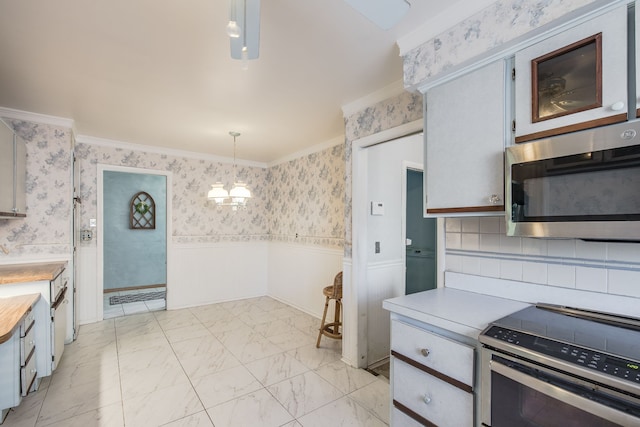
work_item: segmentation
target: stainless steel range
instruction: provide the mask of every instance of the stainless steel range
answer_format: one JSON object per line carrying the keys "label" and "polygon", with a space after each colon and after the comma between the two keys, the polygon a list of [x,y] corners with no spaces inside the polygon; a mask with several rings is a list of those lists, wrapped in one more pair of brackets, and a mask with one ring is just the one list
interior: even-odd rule
{"label": "stainless steel range", "polygon": [[543,304],[537,304],[493,322],[478,338],[481,343],[481,418],[483,426],[498,427],[552,427],[640,426],[640,319],[619,316],[597,312]]}

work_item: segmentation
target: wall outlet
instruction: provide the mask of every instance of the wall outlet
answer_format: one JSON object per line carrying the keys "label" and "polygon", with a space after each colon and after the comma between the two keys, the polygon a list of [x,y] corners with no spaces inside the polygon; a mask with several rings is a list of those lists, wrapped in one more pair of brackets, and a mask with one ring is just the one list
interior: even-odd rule
{"label": "wall outlet", "polygon": [[91,230],[81,230],[81,240],[84,241],[91,241],[93,238],[93,231]]}

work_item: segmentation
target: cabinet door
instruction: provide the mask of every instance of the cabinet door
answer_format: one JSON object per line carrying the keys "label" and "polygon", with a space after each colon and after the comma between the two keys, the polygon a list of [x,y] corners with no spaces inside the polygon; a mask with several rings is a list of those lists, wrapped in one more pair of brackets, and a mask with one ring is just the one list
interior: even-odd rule
{"label": "cabinet door", "polygon": [[15,150],[16,154],[15,159],[16,159],[15,168],[15,184],[14,188],[15,194],[15,211],[17,214],[26,215],[26,144],[23,138],[17,135],[15,137]]}
{"label": "cabinet door", "polygon": [[[515,68],[516,142],[523,142],[588,128],[625,121],[627,116],[627,6],[624,5],[540,42],[515,54]],[[599,37],[600,54],[595,56],[596,48],[592,41],[588,46],[583,44]],[[534,78],[534,70],[538,77]],[[539,60],[538,65],[533,60]]]}
{"label": "cabinet door", "polygon": [[13,143],[14,133],[5,123],[0,120],[0,214],[12,214],[14,205],[13,200],[14,189],[13,176]]}
{"label": "cabinet door", "polygon": [[426,215],[434,215],[474,212],[504,212],[503,156],[506,136],[506,69],[504,61],[498,61],[431,89],[426,92],[425,135],[425,161]]}

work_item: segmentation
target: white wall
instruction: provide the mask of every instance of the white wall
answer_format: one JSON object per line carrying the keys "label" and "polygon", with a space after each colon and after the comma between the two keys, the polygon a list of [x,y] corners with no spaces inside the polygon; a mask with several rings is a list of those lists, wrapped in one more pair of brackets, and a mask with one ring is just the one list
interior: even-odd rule
{"label": "white wall", "polygon": [[[267,294],[272,297],[317,317],[321,317],[325,302],[322,291],[324,287],[332,284],[336,274],[342,270],[343,250],[308,245],[276,242],[270,242],[268,253],[268,283]],[[333,313],[334,302],[330,306],[330,314]]]}
{"label": "white wall", "polygon": [[[405,216],[402,210],[403,162],[423,163],[423,134],[416,134],[366,148],[367,164],[367,201],[369,210],[367,218],[367,247],[365,248],[367,260],[366,280],[367,362],[368,366],[388,357],[390,349],[390,330],[389,313],[382,308],[382,300],[404,295],[404,277],[405,271],[404,258],[405,246],[403,241],[402,224]],[[371,215],[370,206],[371,201],[384,203],[384,215]],[[374,253],[375,242],[380,242],[380,253]]]}
{"label": "white wall", "polygon": [[171,263],[173,267],[169,270],[167,298],[167,309],[174,309],[208,304],[238,299],[267,295],[268,242],[223,242],[214,244],[174,244],[171,256]]}

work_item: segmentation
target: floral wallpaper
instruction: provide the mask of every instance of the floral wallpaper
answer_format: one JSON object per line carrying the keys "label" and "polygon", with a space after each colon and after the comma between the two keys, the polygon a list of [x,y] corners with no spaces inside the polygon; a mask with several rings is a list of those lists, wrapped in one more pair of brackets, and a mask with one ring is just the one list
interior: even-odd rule
{"label": "floral wallpaper", "polygon": [[310,243],[325,246],[342,247],[344,240],[344,145],[339,145],[269,168],[267,173],[268,195],[267,209],[269,221],[269,232],[273,240],[278,241],[299,242]]}
{"label": "floral wallpaper", "polygon": [[234,211],[228,208],[218,209],[213,202],[208,201],[206,196],[211,184],[220,181],[228,188],[233,182],[233,165],[204,160],[83,143],[78,143],[75,150],[80,169],[80,193],[83,201],[81,209],[81,222],[84,226],[97,215],[97,164],[104,164],[167,171],[172,172],[172,202],[173,213],[172,222],[173,242],[178,243],[201,243],[221,241],[238,241],[263,240],[267,238],[268,226],[265,208],[266,196],[266,171],[262,168],[237,165],[237,177],[245,182],[252,191],[252,198],[246,209]]}
{"label": "floral wallpaper", "polygon": [[23,219],[0,219],[0,258],[7,258],[44,255],[70,255],[72,250],[71,216],[72,212],[72,191],[71,176],[72,160],[71,151],[73,137],[70,129],[16,120],[5,119],[26,142],[27,162],[26,195],[27,217]]}
{"label": "floral wallpaper", "polygon": [[83,201],[81,209],[81,220],[83,225],[88,224],[89,218],[97,218],[97,164],[105,164],[166,171],[172,172],[172,221],[173,243],[205,243],[222,241],[283,240],[317,245],[342,247],[343,228],[342,199],[339,195],[343,194],[343,147],[335,147],[267,169],[237,165],[237,176],[251,189],[252,197],[245,210],[218,209],[206,196],[211,184],[219,180],[228,188],[233,180],[233,165],[206,160],[173,156],[91,144],[79,143],[75,149],[80,168],[80,191]]}
{"label": "floral wallpaper", "polygon": [[403,56],[404,83],[405,87],[414,87],[454,66],[499,46],[553,21],[567,13],[595,2],[595,0],[500,0],[469,18],[456,25],[425,43],[413,49]]}

